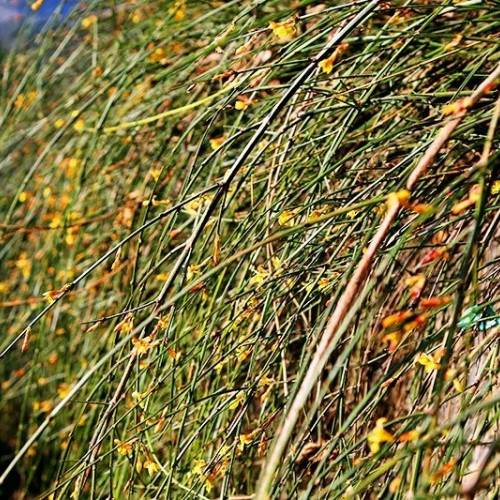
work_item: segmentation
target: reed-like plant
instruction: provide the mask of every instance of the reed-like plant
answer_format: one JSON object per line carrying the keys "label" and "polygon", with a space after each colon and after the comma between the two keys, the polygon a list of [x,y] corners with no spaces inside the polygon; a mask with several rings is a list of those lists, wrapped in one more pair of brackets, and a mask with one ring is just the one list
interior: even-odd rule
{"label": "reed-like plant", "polygon": [[0,375],[0,495],[4,498],[255,498],[496,498],[499,493],[498,419],[500,410],[499,357],[500,194],[499,163],[500,4],[495,0],[432,1],[168,0],[117,2],[113,0],[81,6],[59,25],[54,21],[1,54],[0,107]]}

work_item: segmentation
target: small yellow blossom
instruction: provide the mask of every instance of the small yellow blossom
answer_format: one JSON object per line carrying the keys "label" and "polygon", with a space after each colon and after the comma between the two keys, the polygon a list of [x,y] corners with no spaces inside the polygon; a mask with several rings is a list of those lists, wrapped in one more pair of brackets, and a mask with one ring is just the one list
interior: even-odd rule
{"label": "small yellow blossom", "polygon": [[119,323],[117,325],[114,330],[117,333],[126,334],[130,333],[133,329],[133,319],[134,319],[132,314],[127,314],[127,316]]}
{"label": "small yellow blossom", "polygon": [[456,391],[460,393],[463,393],[465,389],[464,388],[463,384],[458,378],[454,378],[452,381]]}
{"label": "small yellow blossom", "polygon": [[35,12],[39,10],[43,4],[44,0],[36,0],[35,2],[31,4],[31,10]]}
{"label": "small yellow blossom", "polygon": [[492,186],[491,189],[491,194],[495,195],[496,194],[500,193],[500,180],[495,180],[497,181],[494,181]]}
{"label": "small yellow blossom", "polygon": [[225,139],[224,135],[220,137],[210,139],[210,145],[212,150],[217,150],[223,143]]}
{"label": "small yellow blossom", "polygon": [[201,459],[199,459],[194,462],[194,465],[191,471],[192,475],[202,475],[207,464],[206,464],[205,460]]}
{"label": "small yellow blossom", "polygon": [[295,225],[296,221],[295,219],[297,214],[298,210],[284,210],[279,216],[278,220],[279,224],[283,226],[287,226],[291,227]]}
{"label": "small yellow blossom", "polygon": [[38,402],[34,402],[33,405],[33,410],[36,411],[40,411],[44,413],[48,413],[52,410],[53,406],[52,402],[48,400],[43,400],[45,401]]}
{"label": "small yellow blossom", "polygon": [[162,170],[160,169],[153,169],[149,171],[150,176],[155,180],[153,181],[158,181],[159,178],[161,174]]}
{"label": "small yellow blossom", "polygon": [[66,122],[62,119],[58,119],[54,122],[54,126],[57,130],[58,129],[62,128],[65,124]]}
{"label": "small yellow blossom", "polygon": [[327,58],[320,61],[318,65],[321,70],[326,74],[330,74],[337,59],[349,46],[348,42],[343,42],[336,48],[332,55]]}
{"label": "small yellow blossom", "polygon": [[421,431],[417,429],[416,429],[404,433],[399,436],[399,441],[401,442],[405,442],[417,440],[420,436],[421,435]]}
{"label": "small yellow blossom", "polygon": [[391,207],[395,205],[407,207],[411,194],[408,190],[404,189],[396,192],[390,193],[387,197],[387,207]]}
{"label": "small yellow blossom", "polygon": [[173,14],[175,21],[182,21],[185,17],[185,11],[186,7],[185,2],[184,0],[179,0],[175,2],[174,6],[169,9],[169,14]]}
{"label": "small yellow blossom", "polygon": [[371,453],[377,453],[380,449],[380,444],[386,442],[394,442],[394,436],[383,428],[387,420],[386,418],[378,418],[375,426],[369,434],[367,438]]}
{"label": "small yellow blossom", "polygon": [[164,65],[167,64],[168,61],[166,57],[165,50],[161,47],[157,47],[153,52],[148,58],[150,62],[157,62]]}
{"label": "small yellow blossom", "polygon": [[329,74],[331,73],[336,58],[334,54],[331,55],[331,56],[327,58],[320,61],[318,65],[319,67],[324,73]]}
{"label": "small yellow blossom", "polygon": [[236,409],[245,399],[245,394],[243,391],[239,391],[235,399],[232,401],[228,407],[230,409]]}
{"label": "small yellow blossom", "polygon": [[26,252],[21,252],[21,253],[15,263],[17,268],[21,271],[21,273],[25,279],[29,279],[31,272],[31,260],[27,258],[27,256]]}
{"label": "small yellow blossom", "polygon": [[58,215],[55,215],[52,219],[49,225],[50,228],[55,229],[63,226],[63,222],[62,218]]}
{"label": "small yellow blossom", "polygon": [[236,349],[237,361],[241,362],[248,358],[248,357],[252,352],[253,349],[245,346],[241,346]]}
{"label": "small yellow blossom", "polygon": [[144,466],[148,471],[149,476],[153,476],[154,474],[160,470],[160,466],[153,460],[148,457],[147,457],[145,461],[144,462]]}
{"label": "small yellow blossom", "polygon": [[124,456],[128,456],[132,455],[134,440],[123,442],[118,439],[115,439],[114,442],[117,447],[117,450],[120,455]]}
{"label": "small yellow blossom", "polygon": [[430,481],[431,484],[435,484],[445,476],[449,474],[454,468],[457,462],[457,459],[453,459],[443,465],[438,471],[431,474]]}
{"label": "small yellow blossom", "polygon": [[85,127],[85,123],[84,120],[80,119],[76,121],[73,126],[74,130],[78,132],[82,132],[83,131]]}
{"label": "small yellow blossom", "polygon": [[158,318],[158,326],[161,330],[165,330],[168,326],[170,322],[171,316],[172,315],[171,312],[167,314]]}
{"label": "small yellow blossom", "polygon": [[134,347],[134,348],[139,355],[143,355],[148,353],[147,352],[151,349],[152,345],[152,338],[150,337],[141,338],[133,337],[132,339],[132,343]]}
{"label": "small yellow blossom", "polygon": [[188,266],[187,276],[187,280],[190,281],[194,278],[195,275],[197,275],[201,274],[201,265],[192,265]]}
{"label": "small yellow blossom", "polygon": [[63,399],[68,395],[72,388],[73,387],[69,384],[65,383],[61,383],[58,387],[58,394],[61,399]]}
{"label": "small yellow blossom", "polygon": [[253,104],[254,104],[255,101],[244,96],[243,96],[239,98],[238,99],[235,104],[235,109],[241,111],[243,111]]}
{"label": "small yellow blossom", "polygon": [[249,433],[251,434],[243,434],[239,436],[239,443],[237,447],[238,451],[242,452],[244,450],[245,446],[253,442],[254,437],[254,433]]}
{"label": "small yellow blossom", "polygon": [[441,368],[441,364],[436,361],[435,357],[432,357],[427,354],[423,353],[418,356],[417,361],[420,364],[425,367],[425,372],[429,373],[434,370],[437,370]]}
{"label": "small yellow blossom", "polygon": [[83,18],[81,22],[81,26],[85,29],[88,29],[98,21],[98,17],[94,14],[92,14],[87,17]]}
{"label": "small yellow blossom", "polygon": [[444,50],[445,52],[448,51],[452,50],[455,47],[460,43],[463,37],[463,35],[461,34],[457,34],[453,39],[453,40],[446,45],[445,44]]}
{"label": "small yellow blossom", "polygon": [[262,266],[258,266],[257,270],[256,270],[254,275],[251,279],[250,277],[249,283],[250,285],[254,284],[261,285],[270,275],[269,271],[268,271]]}
{"label": "small yellow blossom", "polygon": [[389,344],[388,348],[389,352],[392,352],[396,349],[399,344],[401,340],[402,334],[402,332],[398,330],[398,331],[391,332],[387,334],[382,337],[382,342],[388,342]]}
{"label": "small yellow blossom", "polygon": [[328,211],[328,206],[324,206],[319,208],[312,210],[308,217],[307,221],[310,222],[314,222],[317,220]]}
{"label": "small yellow blossom", "polygon": [[273,33],[279,40],[283,41],[287,41],[291,39],[296,33],[296,21],[294,17],[293,17],[283,22],[279,22],[269,21],[269,27],[273,32]]}

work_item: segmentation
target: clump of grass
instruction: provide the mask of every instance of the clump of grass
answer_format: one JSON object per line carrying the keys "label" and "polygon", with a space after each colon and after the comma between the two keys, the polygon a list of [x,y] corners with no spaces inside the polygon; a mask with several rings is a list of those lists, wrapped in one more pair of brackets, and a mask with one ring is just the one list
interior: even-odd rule
{"label": "clump of grass", "polygon": [[104,3],[77,11],[60,27],[40,35],[22,50],[3,55],[0,105],[1,239],[0,323],[3,331],[1,368],[2,456],[1,485],[25,496],[82,497],[210,498],[252,495],[256,498],[393,498],[497,494],[498,368],[497,364],[499,245],[498,116],[499,21],[495,2],[342,2],[165,1]]}

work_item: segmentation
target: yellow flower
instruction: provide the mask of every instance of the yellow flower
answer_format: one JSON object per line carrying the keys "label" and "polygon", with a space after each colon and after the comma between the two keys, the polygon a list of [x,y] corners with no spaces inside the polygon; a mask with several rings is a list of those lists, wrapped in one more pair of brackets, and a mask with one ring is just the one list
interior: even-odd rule
{"label": "yellow flower", "polygon": [[389,208],[395,205],[402,206],[407,206],[411,194],[408,190],[404,189],[396,192],[390,193],[387,197],[387,204]]}
{"label": "yellow flower", "polygon": [[34,11],[34,12],[38,11],[43,4],[44,0],[36,0],[31,6],[32,11]]}
{"label": "yellow flower", "polygon": [[436,483],[453,470],[456,464],[457,460],[455,459],[451,459],[450,461],[446,463],[437,471],[432,474],[431,473],[430,481],[431,485]]}
{"label": "yellow flower", "polygon": [[61,383],[58,387],[58,394],[61,399],[63,399],[68,395],[72,388],[73,387],[69,384],[65,383]]}
{"label": "yellow flower", "polygon": [[454,378],[452,382],[457,392],[463,393],[464,392],[464,388],[463,384],[458,378]]}
{"label": "yellow flower", "polygon": [[165,56],[165,50],[161,47],[157,47],[153,52],[148,58],[150,62],[158,62],[162,64],[166,64],[168,61],[166,57]]}
{"label": "yellow flower", "polygon": [[491,190],[491,194],[495,195],[496,194],[500,193],[500,180],[496,180],[495,182],[494,180]]}
{"label": "yellow flower", "polygon": [[184,0],[179,0],[175,2],[174,6],[169,9],[169,13],[174,15],[175,22],[176,21],[180,21],[184,19],[185,15],[185,10],[186,6]]}
{"label": "yellow flower", "polygon": [[142,339],[135,337],[132,338],[132,343],[135,349],[139,355],[147,354],[147,352],[151,349],[152,345],[152,339],[151,337],[147,337]]}
{"label": "yellow flower", "polygon": [[330,74],[336,61],[340,54],[346,50],[350,45],[346,42],[342,42],[336,49],[332,54],[332,55],[327,58],[320,61],[318,65],[321,70],[326,74]]}
{"label": "yellow flower", "polygon": [[444,51],[449,51],[451,50],[459,44],[463,37],[463,35],[461,34],[457,34],[452,41],[446,45],[445,44]]}
{"label": "yellow flower", "polygon": [[78,132],[82,132],[83,131],[85,127],[85,123],[84,120],[80,119],[76,121],[73,126],[74,130]]}
{"label": "yellow flower", "polygon": [[416,429],[404,433],[399,436],[399,441],[401,442],[405,442],[417,440],[420,437],[421,431],[417,429]]}
{"label": "yellow flower", "polygon": [[115,328],[114,331],[117,333],[121,333],[126,334],[130,333],[133,329],[133,315],[128,313],[124,320],[119,323],[118,324]]}
{"label": "yellow flower", "polygon": [[279,40],[283,41],[287,41],[291,39],[296,33],[296,25],[295,18],[293,17],[283,22],[279,22],[269,21],[269,27],[273,32],[273,33]]}
{"label": "yellow flower", "polygon": [[449,368],[446,372],[444,377],[447,381],[451,379],[454,387],[457,392],[462,393],[465,391],[463,384],[456,376],[457,374],[457,369]]}
{"label": "yellow flower", "polygon": [[244,450],[245,446],[253,442],[254,437],[254,433],[253,432],[249,434],[243,434],[239,436],[239,443],[237,447],[238,451],[242,452]]}
{"label": "yellow flower", "polygon": [[192,280],[195,275],[197,275],[201,274],[201,265],[191,265],[188,267],[187,276],[187,280],[190,281]]}
{"label": "yellow flower", "polygon": [[125,456],[129,456],[132,454],[134,441],[133,440],[125,442],[120,441],[119,439],[115,439],[114,442],[117,447],[117,450],[120,455]]}
{"label": "yellow flower", "polygon": [[70,285],[66,284],[65,286],[60,289],[56,290],[49,291],[44,293],[43,295],[45,299],[49,305],[53,303],[65,292],[69,289]]}
{"label": "yellow flower", "polygon": [[158,326],[161,330],[165,330],[168,326],[170,322],[171,316],[172,315],[171,312],[167,314],[158,318]]}
{"label": "yellow flower", "polygon": [[51,401],[47,400],[43,400],[45,401],[38,402],[34,402],[33,405],[33,410],[36,411],[40,411],[44,413],[48,413],[52,410],[53,406]]}
{"label": "yellow flower", "polygon": [[336,58],[335,53],[329,57],[320,61],[319,63],[319,67],[324,73],[329,74],[331,73]]}
{"label": "yellow flower", "polygon": [[268,374],[264,374],[260,379],[258,383],[258,387],[265,387],[270,385],[274,383],[274,379],[271,378],[266,375]]}
{"label": "yellow flower", "polygon": [[441,368],[441,364],[437,362],[436,358],[434,357],[429,356],[428,354],[423,353],[418,356],[417,361],[420,364],[425,367],[425,372],[429,373],[434,370],[437,370]]}
{"label": "yellow flower", "polygon": [[251,353],[253,348],[249,348],[245,346],[241,346],[236,349],[237,361],[240,362],[244,361]]}
{"label": "yellow flower", "polygon": [[157,182],[161,174],[162,170],[160,169],[153,169],[149,171],[150,176]]}
{"label": "yellow flower", "polygon": [[278,220],[279,224],[283,226],[287,226],[291,227],[295,225],[295,219],[297,212],[297,210],[284,210],[279,216]]}
{"label": "yellow flower", "polygon": [[388,349],[390,352],[394,351],[397,347],[401,340],[402,333],[398,329],[398,331],[391,332],[387,334],[382,337],[382,342],[389,342],[389,346]]}
{"label": "yellow flower", "polygon": [[244,96],[242,96],[236,101],[235,105],[235,109],[238,110],[242,111],[246,109],[253,104],[254,104],[255,101]]}
{"label": "yellow flower", "polygon": [[148,471],[149,476],[153,476],[154,474],[160,470],[160,466],[154,461],[148,457],[147,457],[145,461],[144,462],[144,466]]}
{"label": "yellow flower", "polygon": [[387,420],[386,418],[379,418],[376,422],[374,429],[369,433],[367,438],[371,453],[377,453],[380,449],[380,444],[386,442],[394,442],[394,436],[390,433],[384,429],[384,425]]}
{"label": "yellow flower", "polygon": [[224,135],[220,137],[210,139],[210,145],[212,150],[216,150],[221,146],[225,139]]}
{"label": "yellow flower", "polygon": [[63,119],[59,119],[54,122],[54,126],[56,129],[60,129],[61,128],[65,125],[65,121]]}
{"label": "yellow flower", "polygon": [[212,489],[213,485],[209,478],[207,477],[203,477],[203,484],[208,494],[209,493],[210,493]]}
{"label": "yellow flower", "polygon": [[254,284],[261,285],[270,275],[270,274],[266,269],[261,266],[258,266],[257,270],[255,271],[255,275],[251,278],[250,279],[249,283],[250,285]]}
{"label": "yellow flower", "polygon": [[19,258],[15,262],[16,267],[21,271],[21,273],[25,279],[29,279],[31,272],[31,260],[29,260],[26,256],[26,252],[22,252],[19,256]]}
{"label": "yellow flower", "polygon": [[94,24],[98,21],[97,15],[93,14],[89,16],[82,19],[81,24],[81,25],[84,29],[88,29]]}
{"label": "yellow flower", "polygon": [[230,409],[234,409],[238,407],[245,399],[245,393],[241,391],[237,394],[237,395],[233,402],[228,406],[229,408]]}
{"label": "yellow flower", "polygon": [[317,220],[328,211],[328,206],[324,206],[319,208],[312,210],[307,220],[309,222],[314,222]]}
{"label": "yellow flower", "polygon": [[202,475],[204,470],[206,466],[206,464],[205,460],[201,459],[194,461],[194,465],[191,471],[192,475]]}

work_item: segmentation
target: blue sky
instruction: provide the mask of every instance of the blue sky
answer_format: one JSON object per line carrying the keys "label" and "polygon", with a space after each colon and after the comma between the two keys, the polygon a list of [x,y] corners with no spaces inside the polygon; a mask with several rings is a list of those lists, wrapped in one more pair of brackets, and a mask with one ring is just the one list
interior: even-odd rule
{"label": "blue sky", "polygon": [[35,30],[40,29],[51,16],[58,7],[62,4],[61,14],[64,19],[79,2],[79,0],[45,0],[39,10],[36,12],[31,11],[31,1],[23,0],[0,0],[0,42],[7,43],[11,42],[18,29],[26,23],[34,26]]}

